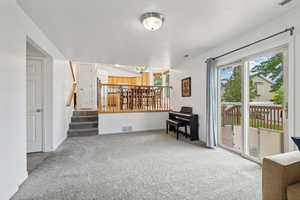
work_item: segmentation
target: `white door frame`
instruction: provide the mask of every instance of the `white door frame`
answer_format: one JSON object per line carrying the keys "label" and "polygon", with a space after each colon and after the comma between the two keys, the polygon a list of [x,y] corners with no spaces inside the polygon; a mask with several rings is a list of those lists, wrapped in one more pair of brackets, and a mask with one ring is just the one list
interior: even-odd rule
{"label": "white door frame", "polygon": [[[40,61],[42,65],[41,68],[40,81],[41,79],[41,86],[40,90],[41,90],[39,95],[41,95],[41,122],[42,130],[41,128],[42,134],[41,132],[42,139],[41,143],[42,142],[41,146],[42,146],[41,150],[43,153],[45,144],[44,125],[44,98],[45,100],[44,91],[44,78],[45,62],[45,58],[41,57],[33,56],[27,56],[26,59],[26,63],[27,61],[26,67],[28,66],[28,62],[33,61]],[[31,75],[27,73],[26,72],[27,80]],[[30,152],[28,152],[28,147],[27,148],[27,153],[32,153]],[[27,93],[26,95],[28,95],[28,90]],[[33,153],[36,151],[31,152]],[[27,86],[26,89],[28,89]],[[28,108],[27,111],[28,113]],[[26,106],[28,106],[27,104]],[[28,145],[28,143],[26,144]],[[27,135],[28,137],[28,134]]]}
{"label": "white door frame", "polygon": [[[296,150],[296,147],[291,140],[290,137],[295,135],[294,128],[294,120],[295,112],[294,114],[295,102],[294,98],[295,84],[294,86],[295,75],[294,71],[295,67],[295,40],[294,36],[288,36],[288,38],[284,38],[279,40],[272,40],[269,42],[264,42],[259,45],[256,45],[246,50],[241,52],[240,56],[236,54],[231,58],[222,60],[219,60],[217,65],[218,71],[222,67],[235,63],[241,62],[247,64],[244,61],[252,57],[266,53],[277,49],[281,49],[286,48],[288,53],[287,64],[288,62],[288,72],[284,72],[288,77],[288,97],[287,95],[289,108],[288,117],[288,123],[287,125],[288,133],[284,139],[284,152],[292,151]],[[245,144],[247,144],[247,139],[244,135],[247,130],[243,130],[244,134],[243,133],[243,152],[247,152],[247,148]],[[218,119],[219,117],[218,124],[219,126],[218,131],[218,135],[220,138],[220,100],[218,99],[219,104],[218,107]],[[248,73],[243,66],[242,75],[243,85],[244,91],[246,86],[248,85],[244,85],[244,76],[248,74]],[[220,147],[239,153],[241,153],[233,149],[224,146],[219,144]],[[257,162],[257,160],[242,153],[242,156],[246,158]],[[243,112],[243,119],[247,113]],[[243,99],[244,107],[246,99]],[[242,120],[243,125],[246,125],[244,121],[246,121]]]}
{"label": "white door frame", "polygon": [[[42,85],[43,104],[42,102],[43,108],[42,116],[43,128],[43,149],[42,147],[43,152],[50,152],[54,150],[53,147],[53,128],[52,117],[53,99],[52,101],[53,94],[52,90],[53,76],[53,60],[51,56],[45,51],[36,44],[31,38],[27,37],[26,43],[27,42],[42,53],[45,57],[28,56],[26,59],[29,58],[39,59],[43,60],[44,65],[43,66],[43,81]],[[26,139],[27,137],[27,131],[26,133]]]}

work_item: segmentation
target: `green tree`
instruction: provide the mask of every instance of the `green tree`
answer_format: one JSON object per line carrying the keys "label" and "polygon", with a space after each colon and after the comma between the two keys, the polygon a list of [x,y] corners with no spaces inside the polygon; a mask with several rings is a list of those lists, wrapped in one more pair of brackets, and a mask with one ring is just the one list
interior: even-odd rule
{"label": "green tree", "polygon": [[[222,101],[231,102],[241,102],[242,98],[241,77],[241,71],[240,67],[235,67],[232,72],[232,76],[224,83],[222,83],[221,87],[224,92],[222,96]],[[250,101],[252,101],[257,95],[257,91],[255,87],[254,86],[252,79],[250,79]]]}
{"label": "green tree", "polygon": [[282,104],[277,102],[283,102],[284,95],[283,82],[283,55],[282,53],[278,53],[267,60],[254,67],[251,71],[253,74],[257,75],[261,75],[270,79],[274,82],[271,86],[270,92],[275,92],[276,94],[272,100],[277,104]]}
{"label": "green tree", "polygon": [[276,92],[276,94],[272,99],[272,101],[276,104],[282,105],[284,102],[284,90],[285,89],[281,88]]}

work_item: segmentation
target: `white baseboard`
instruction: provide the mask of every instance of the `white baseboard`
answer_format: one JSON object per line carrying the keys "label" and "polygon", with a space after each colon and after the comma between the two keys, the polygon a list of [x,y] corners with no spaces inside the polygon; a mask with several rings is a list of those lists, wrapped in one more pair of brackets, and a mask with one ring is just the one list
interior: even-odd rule
{"label": "white baseboard", "polygon": [[128,132],[107,132],[103,133],[103,132],[101,133],[99,128],[99,135],[106,135],[121,134],[133,133],[146,132],[152,132],[159,131],[163,131],[166,129],[163,128],[159,129],[154,129],[140,130],[136,130]]}
{"label": "white baseboard", "polygon": [[25,171],[19,182],[19,185],[18,186],[22,185],[24,182],[28,177],[28,173],[29,172]]}
{"label": "white baseboard", "polygon": [[25,170],[22,176],[18,182],[19,182],[18,184],[13,187],[10,191],[8,191],[6,196],[2,197],[0,198],[4,200],[8,200],[10,199],[16,194],[19,189],[19,188],[24,182],[28,177],[28,172],[26,171]]}
{"label": "white baseboard", "polygon": [[67,139],[67,135],[61,139],[58,143],[56,143],[58,144],[53,146],[53,150],[51,151],[55,151],[60,145],[62,145],[63,142]]}
{"label": "white baseboard", "polygon": [[19,188],[17,185],[16,186],[11,189],[13,190],[7,191],[7,194],[4,194],[4,196],[0,198],[4,200],[9,200],[10,199],[15,195]]}

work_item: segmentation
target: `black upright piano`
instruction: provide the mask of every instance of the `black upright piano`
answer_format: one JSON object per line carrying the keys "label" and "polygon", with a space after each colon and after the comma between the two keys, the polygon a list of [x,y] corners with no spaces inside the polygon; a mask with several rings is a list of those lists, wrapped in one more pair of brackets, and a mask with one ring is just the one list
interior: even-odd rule
{"label": "black upright piano", "polygon": [[191,141],[199,140],[199,123],[198,116],[197,114],[193,114],[192,107],[182,107],[180,111],[181,112],[169,112],[169,119],[173,120],[177,120],[180,121],[189,127],[189,131],[190,129],[188,136],[189,136]]}

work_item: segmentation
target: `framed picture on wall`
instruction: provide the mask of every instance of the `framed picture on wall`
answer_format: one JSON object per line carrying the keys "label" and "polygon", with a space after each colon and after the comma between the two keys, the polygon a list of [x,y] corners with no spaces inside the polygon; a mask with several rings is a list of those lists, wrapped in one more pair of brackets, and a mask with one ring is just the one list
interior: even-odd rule
{"label": "framed picture on wall", "polygon": [[182,79],[182,97],[191,97],[191,77],[187,77],[189,78]]}

